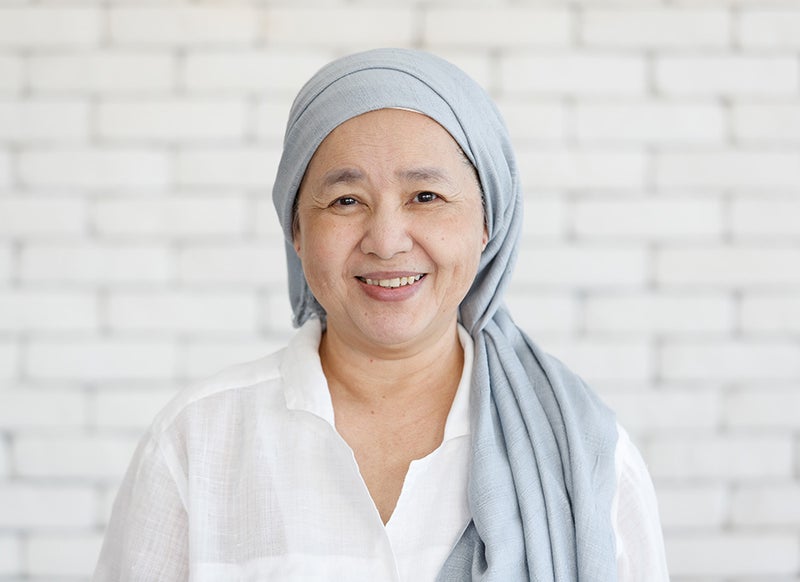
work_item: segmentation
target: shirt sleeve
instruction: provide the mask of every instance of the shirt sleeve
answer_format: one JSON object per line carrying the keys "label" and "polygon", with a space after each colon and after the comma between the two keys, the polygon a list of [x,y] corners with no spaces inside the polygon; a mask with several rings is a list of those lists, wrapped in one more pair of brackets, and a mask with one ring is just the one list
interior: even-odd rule
{"label": "shirt sleeve", "polygon": [[619,582],[634,582],[644,580],[651,582],[669,582],[669,577],[657,502],[653,485],[645,464],[640,454],[623,428],[618,426],[619,437],[616,452],[617,491],[612,504],[612,519],[616,536],[616,555]]}
{"label": "shirt sleeve", "polygon": [[178,582],[188,580],[188,519],[181,493],[180,479],[176,479],[175,463],[169,463],[160,446],[151,436],[142,441],[135,453],[116,498],[100,555],[93,577],[93,582],[120,582],[150,580],[168,580]]}

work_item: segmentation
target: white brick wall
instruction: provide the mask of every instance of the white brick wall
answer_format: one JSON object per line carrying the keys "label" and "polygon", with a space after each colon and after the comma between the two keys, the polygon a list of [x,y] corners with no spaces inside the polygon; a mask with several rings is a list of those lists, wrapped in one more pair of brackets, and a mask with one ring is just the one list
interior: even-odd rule
{"label": "white brick wall", "polygon": [[102,37],[102,14],[99,9],[88,7],[75,7],[63,8],[55,7],[33,7],[3,8],[0,12],[0,46],[4,48],[24,48],[31,49],[54,48],[75,48],[83,46],[92,46],[98,44]]}
{"label": "white brick wall", "polygon": [[146,94],[151,93],[162,94],[171,90],[176,85],[175,72],[177,58],[167,52],[145,51],[137,52],[127,49],[101,51],[98,47],[86,50],[63,52],[44,52],[31,55],[27,63],[27,83],[32,93],[38,95]]}
{"label": "white brick wall", "polygon": [[367,2],[336,0],[197,2],[186,0],[8,0],[0,2],[0,579],[7,582],[86,581],[92,569],[117,484],[137,439],[151,418],[178,388],[234,362],[255,358],[281,345],[290,331],[282,239],[269,199],[288,107],[299,86],[321,65],[344,52],[381,45],[415,46],[435,51],[466,69],[494,95],[509,124],[518,152],[526,203],[525,230],[509,304],[517,320],[544,348],[560,357],[596,386],[638,443],[656,481],[673,582],[800,582],[800,0],[644,0]]}
{"label": "white brick wall", "polygon": [[727,11],[720,8],[694,10],[666,9],[631,9],[623,10],[616,9],[588,9],[584,12],[581,24],[581,38],[586,45],[592,47],[680,49],[711,49],[724,48],[730,40],[731,20]]}

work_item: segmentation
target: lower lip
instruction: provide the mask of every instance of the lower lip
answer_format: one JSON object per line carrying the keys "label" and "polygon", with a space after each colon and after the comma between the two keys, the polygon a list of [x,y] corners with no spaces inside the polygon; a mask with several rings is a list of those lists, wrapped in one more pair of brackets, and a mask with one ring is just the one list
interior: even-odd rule
{"label": "lower lip", "polygon": [[381,301],[403,301],[415,295],[427,277],[423,277],[412,284],[393,288],[387,287],[383,287],[376,285],[370,285],[359,279],[356,279],[361,286],[367,296],[373,299]]}

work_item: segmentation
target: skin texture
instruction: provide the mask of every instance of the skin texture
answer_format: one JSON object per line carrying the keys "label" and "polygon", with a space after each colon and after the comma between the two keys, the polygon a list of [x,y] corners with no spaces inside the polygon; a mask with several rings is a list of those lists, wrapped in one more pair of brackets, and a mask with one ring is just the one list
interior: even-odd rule
{"label": "skin texture", "polygon": [[[417,112],[385,109],[360,115],[340,125],[324,140],[311,160],[298,195],[295,243],[310,288],[327,313],[327,327],[320,346],[320,355],[331,393],[338,431],[353,449],[360,471],[385,524],[394,510],[409,463],[430,453],[441,443],[445,421],[461,375],[464,355],[457,337],[457,311],[475,276],[481,253],[487,241],[480,189],[475,173],[450,135],[433,120]],[[395,286],[404,276],[419,280],[409,285]],[[366,279],[392,282],[392,287],[370,284]]]}

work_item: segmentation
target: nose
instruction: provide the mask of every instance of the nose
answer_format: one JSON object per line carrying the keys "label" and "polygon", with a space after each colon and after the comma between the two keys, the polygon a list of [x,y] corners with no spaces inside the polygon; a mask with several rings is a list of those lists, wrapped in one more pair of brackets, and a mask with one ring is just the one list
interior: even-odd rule
{"label": "nose", "polygon": [[413,246],[413,239],[409,232],[409,217],[404,215],[402,211],[381,207],[370,214],[366,221],[360,247],[365,254],[372,254],[382,259],[390,259],[397,254],[410,251]]}

